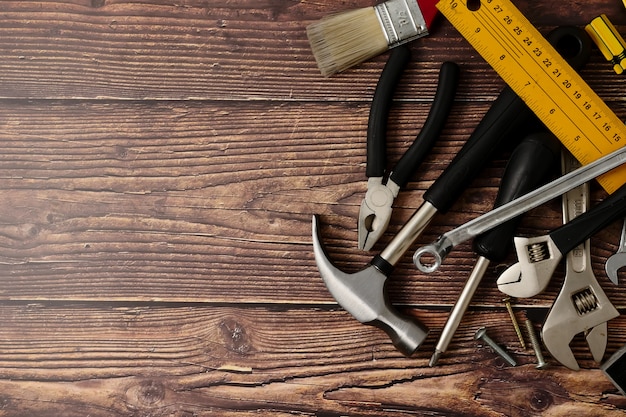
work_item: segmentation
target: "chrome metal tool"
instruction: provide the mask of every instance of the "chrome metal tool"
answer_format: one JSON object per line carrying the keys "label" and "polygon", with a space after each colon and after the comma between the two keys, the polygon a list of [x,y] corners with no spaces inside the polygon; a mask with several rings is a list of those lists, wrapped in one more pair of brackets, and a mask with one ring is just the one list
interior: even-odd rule
{"label": "chrome metal tool", "polygon": [[[599,284],[592,270],[589,238],[568,253],[566,257],[566,273],[561,290],[549,312],[542,328],[543,342],[553,358],[570,369],[578,370],[579,366],[569,346],[575,335],[583,332],[595,362],[601,362],[606,348],[608,335],[607,322],[620,314],[611,303]],[[565,224],[587,211],[589,204],[589,184],[585,183],[571,190],[563,195],[563,220]],[[581,165],[571,154],[564,152],[562,165],[564,174]]]}
{"label": "chrome metal tool", "polygon": [[521,298],[531,297],[543,291],[546,287],[556,267],[564,255],[568,253],[595,233],[626,214],[626,184],[605,199],[605,200],[566,224],[556,229],[547,235],[530,238],[515,237],[514,242],[519,262],[508,268],[500,277],[497,282],[499,290],[511,296]]}
{"label": "chrome metal tool", "polygon": [[[535,188],[546,181],[550,173],[554,173],[554,168],[560,154],[560,144],[553,134],[546,131],[532,134],[525,138],[513,151],[505,169],[494,205],[497,207]],[[431,367],[436,365],[441,354],[445,352],[477,288],[489,266],[490,262],[503,260],[508,254],[514,233],[519,219],[514,219],[474,239],[474,250],[479,256],[474,267],[450,313],[429,363]]]}
{"label": "chrome metal tool", "polygon": [[[437,270],[445,258],[454,247],[530,210],[559,196],[573,188],[597,177],[626,162],[626,146],[617,150],[551,182],[541,187],[468,222],[442,235],[434,242],[418,249],[414,254],[413,259],[416,266],[420,271],[430,273]],[[542,245],[532,245],[537,242],[545,242],[545,237],[528,239],[516,238],[519,242],[516,246],[522,246],[525,241],[528,245],[531,252],[523,258],[531,256],[535,259],[541,256],[540,249],[547,250],[555,250],[554,245],[549,241]],[[511,267],[511,276],[516,274],[512,271],[521,266],[517,264]],[[615,192],[609,199],[614,200]]]}
{"label": "chrome metal tool", "polygon": [[[361,322],[381,328],[389,335],[397,349],[407,355],[412,354],[426,338],[427,330],[419,323],[411,323],[393,308],[387,297],[384,284],[397,263],[437,213],[444,213],[449,210],[468,185],[479,173],[485,164],[505,140],[510,144],[515,143],[529,132],[529,127],[539,123],[533,113],[511,88],[505,87],[451,163],[423,195],[423,201],[421,205],[404,226],[381,252],[373,258],[367,268],[352,274],[347,274],[334,267],[325,253],[317,225],[317,217],[313,218],[313,242],[316,263],[327,287],[337,302]],[[588,51],[579,49],[573,54],[569,48],[564,48],[563,55],[579,69],[588,58]],[[561,43],[571,36],[571,32],[556,29],[548,35],[548,39],[558,50]]]}
{"label": "chrome metal tool", "polygon": [[619,281],[618,274],[618,270],[625,266],[626,266],[626,219],[625,217],[622,227],[621,235],[620,240],[619,247],[616,253],[610,256],[607,260],[605,264],[605,270],[610,280],[617,286]]}

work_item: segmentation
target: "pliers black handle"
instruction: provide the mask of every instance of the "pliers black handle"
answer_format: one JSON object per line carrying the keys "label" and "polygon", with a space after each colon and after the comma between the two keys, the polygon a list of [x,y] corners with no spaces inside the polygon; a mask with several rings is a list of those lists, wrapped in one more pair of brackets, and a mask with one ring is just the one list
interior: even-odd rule
{"label": "pliers black handle", "polygon": [[359,248],[369,250],[387,228],[391,215],[393,202],[400,188],[406,185],[417,168],[431,149],[443,128],[453,104],[459,77],[459,67],[453,62],[444,62],[441,66],[436,94],[428,116],[419,134],[386,179],[386,139],[388,118],[395,91],[404,70],[410,60],[410,49],[404,45],[393,49],[376,87],[369,116],[367,136],[367,159],[366,174],[368,178],[368,190],[361,206],[358,228],[359,234]]}

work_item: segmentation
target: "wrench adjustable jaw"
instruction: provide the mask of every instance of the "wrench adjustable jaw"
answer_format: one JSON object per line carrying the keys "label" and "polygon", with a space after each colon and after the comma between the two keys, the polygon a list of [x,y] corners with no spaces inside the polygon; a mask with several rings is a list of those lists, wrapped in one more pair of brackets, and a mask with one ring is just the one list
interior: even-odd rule
{"label": "wrench adjustable jaw", "polygon": [[359,272],[351,274],[345,273],[334,266],[325,253],[324,247],[319,237],[318,217],[313,215],[312,235],[315,260],[321,275],[330,293],[341,306],[363,324],[374,326],[383,330],[388,334],[396,348],[404,354],[408,356],[415,352],[428,336],[428,329],[406,317],[402,316],[390,303],[385,289],[387,277],[382,271],[372,265]]}
{"label": "wrench adjustable jaw", "polygon": [[568,254],[567,270],[563,286],[548,315],[542,329],[542,333],[544,344],[554,359],[570,369],[578,370],[579,366],[571,350],[569,345],[575,335],[583,332],[595,362],[601,362],[607,345],[607,322],[620,314],[609,300],[593,274],[591,268],[591,262],[588,249],[589,241],[587,240],[582,248],[577,248]]}
{"label": "wrench adjustable jaw", "polygon": [[[569,345],[576,334],[583,333],[595,361],[600,362],[604,355],[608,338],[607,321],[620,315],[610,302],[598,282],[593,272],[590,251],[590,239],[582,241],[566,254],[566,271],[562,288],[546,318],[542,331],[544,343],[554,359],[571,369],[578,370],[579,366]],[[585,213],[589,213],[589,184],[584,184],[571,190],[563,195],[563,220],[565,224],[570,224]],[[581,165],[569,154],[563,154],[562,164],[565,173]]]}
{"label": "wrench adjustable jaw", "polygon": [[618,274],[618,270],[625,266],[626,266],[626,217],[623,223],[619,246],[618,251],[614,254],[610,256],[607,260],[605,264],[605,270],[609,279],[616,285],[618,285],[619,279]]}
{"label": "wrench adjustable jaw", "polygon": [[519,262],[514,264],[502,273],[497,281],[498,289],[507,295],[518,298],[527,298],[532,297],[542,292],[547,286],[555,270],[563,256],[559,249],[548,235],[530,238],[514,237],[514,244]]}

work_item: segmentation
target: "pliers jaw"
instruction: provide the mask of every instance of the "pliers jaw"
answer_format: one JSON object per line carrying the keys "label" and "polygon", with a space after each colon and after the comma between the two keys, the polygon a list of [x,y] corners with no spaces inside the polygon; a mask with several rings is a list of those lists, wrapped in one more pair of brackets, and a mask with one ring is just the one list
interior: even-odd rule
{"label": "pliers jaw", "polygon": [[399,186],[390,180],[384,185],[382,177],[368,177],[367,191],[360,208],[358,224],[358,248],[364,250],[370,250],[385,231],[389,224],[392,212],[392,204],[399,191]]}

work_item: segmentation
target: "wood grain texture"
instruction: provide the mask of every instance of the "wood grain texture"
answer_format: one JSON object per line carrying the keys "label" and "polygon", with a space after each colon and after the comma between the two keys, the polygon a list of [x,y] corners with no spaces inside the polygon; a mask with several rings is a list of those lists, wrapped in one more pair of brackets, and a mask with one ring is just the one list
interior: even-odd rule
{"label": "wood grain texture", "polygon": [[[336,11],[373,5],[371,1],[241,0],[124,1],[120,0],[2,1],[0,10],[0,316],[0,416],[317,416],[522,416],[623,415],[626,400],[601,373],[580,336],[571,345],[583,369],[574,373],[552,360],[549,370],[535,370],[533,352],[520,348],[494,279],[515,257],[491,266],[439,367],[426,366],[448,314],[476,260],[468,243],[457,248],[437,274],[419,275],[406,255],[388,281],[388,295],[403,313],[429,326],[431,334],[413,358],[402,357],[381,330],[360,324],[335,303],[318,274],[311,247],[311,215],[320,214],[324,241],[335,265],[348,272],[360,271],[403,225],[419,205],[423,193],[451,161],[505,84],[443,18],[438,21],[431,35],[411,44],[413,59],[401,81],[390,116],[387,159],[393,166],[421,129],[434,96],[439,65],[447,59],[459,63],[463,74],[450,119],[432,152],[397,199],[389,231],[370,254],[356,249],[356,218],[365,190],[365,137],[369,107],[386,54],[329,79],[320,77],[303,30],[307,24]],[[489,163],[448,213],[436,217],[415,245],[430,242],[442,233],[490,209],[510,150],[507,146]],[[617,0],[559,2],[521,1],[515,3],[543,33],[560,24],[582,25],[605,12],[620,30],[626,30],[626,13]],[[582,75],[619,117],[626,119],[623,97],[626,80],[614,75],[597,50]],[[626,296],[605,277],[604,262],[617,248],[621,223],[616,222],[593,237],[592,267],[608,296],[620,310],[626,309]],[[517,318],[542,322],[561,285],[564,273],[558,269],[547,291],[534,298],[513,301]],[[518,232],[530,237],[561,225],[560,202],[555,200],[527,214]],[[486,325],[493,338],[517,358],[521,366],[510,368],[489,349],[473,340],[475,329]],[[626,343],[626,321],[622,316],[610,322],[607,357]],[[600,202],[606,194],[594,183],[591,200]]]}

